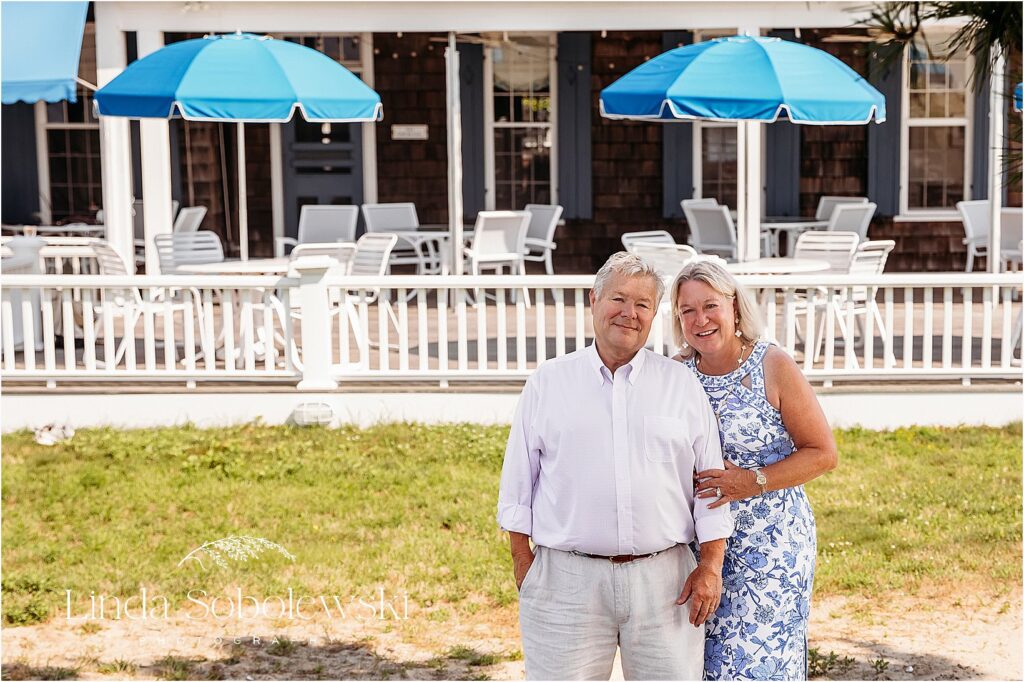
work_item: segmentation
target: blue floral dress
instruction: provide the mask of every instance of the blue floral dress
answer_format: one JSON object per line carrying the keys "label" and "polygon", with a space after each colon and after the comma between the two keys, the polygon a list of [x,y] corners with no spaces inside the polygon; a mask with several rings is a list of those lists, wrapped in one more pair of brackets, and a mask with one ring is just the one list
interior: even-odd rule
{"label": "blue floral dress", "polygon": [[[807,631],[816,553],[816,529],[812,509],[801,485],[730,503],[735,523],[734,535],[727,541],[723,570],[724,591],[719,608],[706,624],[705,679],[807,680]],[[778,411],[767,400],[764,385],[763,357],[771,344],[759,340],[750,355],[737,370],[722,376],[703,375],[692,360],[686,361],[701,382],[719,419],[724,459],[740,467],[767,466],[785,458],[796,449]]]}

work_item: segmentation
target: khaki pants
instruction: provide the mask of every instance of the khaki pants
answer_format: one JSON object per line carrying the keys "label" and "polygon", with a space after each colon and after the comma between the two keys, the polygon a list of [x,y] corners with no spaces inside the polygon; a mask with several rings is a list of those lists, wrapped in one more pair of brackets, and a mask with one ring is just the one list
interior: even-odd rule
{"label": "khaki pants", "polygon": [[607,680],[611,673],[617,646],[621,649],[622,671],[626,679],[659,679],[700,680],[703,676],[704,626],[694,627],[688,621],[689,606],[674,604],[686,579],[696,566],[692,551],[682,544],[653,557],[620,564],[538,546],[536,557],[522,584],[520,595],[520,620],[527,680]]}

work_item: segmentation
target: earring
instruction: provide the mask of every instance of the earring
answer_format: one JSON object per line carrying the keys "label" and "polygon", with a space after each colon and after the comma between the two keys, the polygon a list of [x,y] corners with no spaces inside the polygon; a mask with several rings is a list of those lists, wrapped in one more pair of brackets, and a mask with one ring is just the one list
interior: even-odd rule
{"label": "earring", "polygon": [[681,348],[683,349],[681,350],[685,350],[689,348],[689,345],[687,341],[683,340]]}
{"label": "earring", "polygon": [[742,333],[739,328],[739,318],[736,318],[735,322],[736,328],[734,335],[737,337],[741,337]]}

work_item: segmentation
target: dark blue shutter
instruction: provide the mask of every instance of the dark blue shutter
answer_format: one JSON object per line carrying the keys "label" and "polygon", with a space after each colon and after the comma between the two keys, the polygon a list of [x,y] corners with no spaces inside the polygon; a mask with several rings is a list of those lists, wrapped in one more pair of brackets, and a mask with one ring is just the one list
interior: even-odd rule
{"label": "dark blue shutter", "polygon": [[[693,197],[693,128],[691,123],[671,122],[662,125],[663,204],[662,215],[666,218],[683,218],[680,201]],[[665,31],[662,36],[663,49],[667,51],[693,42],[692,31]]]}
{"label": "dark blue shutter", "polygon": [[968,179],[971,185],[970,199],[988,199],[989,173],[988,165],[990,144],[989,137],[989,95],[990,81],[987,76],[983,81],[974,84],[974,95],[973,131],[968,130],[966,135],[973,135],[972,146],[972,178]]}
{"label": "dark blue shutter", "polygon": [[591,87],[591,35],[587,32],[563,32],[558,34],[557,51],[557,106],[558,172],[559,202],[564,208],[563,217],[569,219],[592,219],[592,178],[591,121],[593,102]]}
{"label": "dark blue shutter", "polygon": [[0,144],[3,150],[0,172],[2,179],[2,222],[9,224],[22,224],[34,222],[32,214],[40,209],[40,196],[38,178],[34,105],[21,102],[1,107],[3,124],[0,128]]}
{"label": "dark blue shutter", "polygon": [[[800,154],[801,134],[798,126],[785,119],[780,119],[764,127],[766,152],[764,184],[766,201],[765,206],[765,214],[771,216],[799,216]],[[793,42],[799,42],[795,30],[776,30],[769,32],[769,36]]]}
{"label": "dark blue shutter", "polygon": [[458,47],[460,67],[460,94],[462,133],[463,193],[463,212],[466,219],[474,219],[477,213],[485,208],[484,160],[483,57],[483,45],[460,43]]}
{"label": "dark blue shutter", "polygon": [[868,198],[877,205],[878,215],[891,216],[899,214],[900,144],[900,118],[901,104],[902,58],[896,57],[883,67],[879,58],[873,54],[869,60],[869,81],[885,96],[887,117],[885,123],[868,123]]}

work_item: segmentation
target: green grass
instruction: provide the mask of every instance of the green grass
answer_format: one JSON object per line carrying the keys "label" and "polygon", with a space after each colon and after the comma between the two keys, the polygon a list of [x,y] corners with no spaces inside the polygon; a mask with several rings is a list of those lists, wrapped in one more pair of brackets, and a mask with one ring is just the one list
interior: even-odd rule
{"label": "green grass", "polygon": [[[132,596],[142,587],[186,607],[186,591],[200,587],[211,596],[233,593],[236,586],[251,595],[303,594],[372,596],[382,586],[390,599],[407,593],[410,604],[430,609],[430,617],[442,624],[454,614],[467,615],[515,603],[506,541],[495,526],[494,511],[507,427],[389,424],[366,429],[302,429],[249,425],[228,429],[80,430],[70,442],[48,448],[36,445],[27,431],[3,437],[3,614],[5,625],[29,624],[62,613],[66,588],[74,591],[77,616],[87,610],[89,593]],[[837,432],[841,467],[807,487],[818,518],[819,556],[816,593],[859,596],[938,583],[1016,584],[1020,582],[1021,496],[1021,427],[1001,429],[911,429],[885,433],[857,430]],[[224,568],[190,562],[179,568],[177,562],[201,543],[233,535],[249,535],[277,542],[297,557],[294,563],[274,552]]]}
{"label": "green grass", "polygon": [[954,585],[966,581],[980,587],[1010,587],[1021,582],[1021,424],[1002,429],[982,428],[940,429],[918,428],[879,432],[858,429],[836,432],[841,462],[836,470],[806,486],[817,517],[819,558],[816,576],[816,593],[869,594],[887,590],[912,590],[927,585]]}

